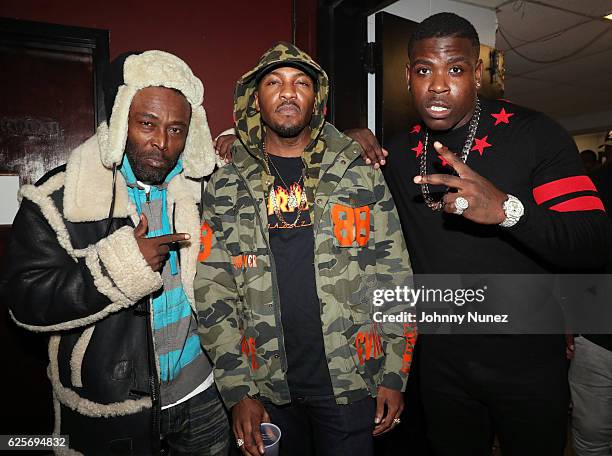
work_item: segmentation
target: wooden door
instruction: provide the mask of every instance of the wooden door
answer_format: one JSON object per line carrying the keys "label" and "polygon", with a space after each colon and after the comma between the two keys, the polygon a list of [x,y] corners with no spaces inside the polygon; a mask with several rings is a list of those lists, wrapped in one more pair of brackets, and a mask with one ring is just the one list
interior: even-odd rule
{"label": "wooden door", "polygon": [[[68,152],[93,134],[98,121],[105,116],[101,80],[104,69],[108,64],[108,32],[103,30],[78,28],[5,19],[0,19],[0,129],[0,180],[3,174],[19,175],[20,185],[34,183],[48,171],[65,162]],[[8,317],[7,303],[12,297],[3,294],[0,306],[0,360],[4,373],[3,387],[6,392],[0,418],[3,434],[51,434],[53,410],[49,383],[46,377],[47,356],[46,351],[46,335],[37,335],[18,328]],[[10,225],[1,225],[0,230],[0,273],[10,261],[5,254]]]}

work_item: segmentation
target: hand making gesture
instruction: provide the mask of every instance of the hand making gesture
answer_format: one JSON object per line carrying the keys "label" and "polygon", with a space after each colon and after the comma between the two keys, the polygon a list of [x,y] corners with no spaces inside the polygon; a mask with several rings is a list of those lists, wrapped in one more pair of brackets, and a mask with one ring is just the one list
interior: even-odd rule
{"label": "hand making gesture", "polygon": [[149,238],[145,237],[148,230],[148,221],[145,215],[142,213],[138,226],[135,228],[134,233],[138,246],[144,258],[153,271],[161,271],[166,260],[170,249],[169,244],[176,242],[185,241],[189,239],[190,235],[186,233],[180,233],[170,234]]}
{"label": "hand making gesture", "polygon": [[443,174],[433,174],[415,177],[414,182],[418,184],[441,185],[449,187],[452,191],[444,195],[443,200],[444,204],[443,210],[448,213],[462,215],[467,219],[480,224],[499,224],[505,220],[506,216],[502,207],[508,196],[489,181],[474,171],[458,157],[446,147],[436,141],[433,146],[440,155],[456,172],[458,176]]}

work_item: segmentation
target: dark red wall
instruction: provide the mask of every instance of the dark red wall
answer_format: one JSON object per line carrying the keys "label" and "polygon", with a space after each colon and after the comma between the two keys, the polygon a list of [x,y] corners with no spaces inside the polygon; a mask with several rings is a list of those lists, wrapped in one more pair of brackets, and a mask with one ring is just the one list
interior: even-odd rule
{"label": "dark red wall", "polygon": [[176,54],[187,62],[204,84],[204,102],[212,132],[216,134],[232,125],[232,102],[234,85],[237,79],[255,64],[260,55],[277,40],[291,41],[291,0],[220,0],[167,1],[157,0],[139,1],[127,0],[123,1],[29,0],[0,0],[0,16],[11,18],[75,26],[108,29],[110,33],[110,50],[111,58],[122,52],[132,50],[160,49]]}

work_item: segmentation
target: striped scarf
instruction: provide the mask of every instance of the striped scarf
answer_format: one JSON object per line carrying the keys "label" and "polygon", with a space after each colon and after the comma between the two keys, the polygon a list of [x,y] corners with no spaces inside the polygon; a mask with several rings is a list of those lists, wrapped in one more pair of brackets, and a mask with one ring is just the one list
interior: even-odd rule
{"label": "striped scarf", "polygon": [[[155,348],[159,360],[161,381],[167,383],[177,378],[182,369],[203,354],[193,320],[191,307],[183,289],[179,272],[180,267],[176,249],[171,247],[169,259],[161,272],[164,287],[153,295],[153,320]],[[183,170],[180,159],[160,186],[150,186],[148,198],[146,191],[138,183],[126,155],[124,156],[120,171],[126,180],[130,199],[135,204],[139,216],[144,212],[148,220],[147,238],[173,233],[167,206],[167,188],[169,181]]]}

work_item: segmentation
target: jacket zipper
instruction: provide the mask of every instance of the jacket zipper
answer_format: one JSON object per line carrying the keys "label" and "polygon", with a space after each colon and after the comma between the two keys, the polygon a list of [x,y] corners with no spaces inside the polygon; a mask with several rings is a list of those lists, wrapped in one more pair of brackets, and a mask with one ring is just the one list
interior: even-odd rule
{"label": "jacket zipper", "polygon": [[[160,394],[159,373],[157,372],[156,357],[154,345],[152,325],[152,296],[149,294],[146,322],[147,328],[146,332],[147,336],[149,371],[149,384],[151,390],[152,410],[152,446],[153,454],[158,454],[161,449],[160,447],[161,431],[160,427],[161,423],[161,415]],[[149,211],[149,215],[151,215],[150,198],[150,188],[145,193],[147,207]]]}
{"label": "jacket zipper", "polygon": [[277,335],[279,343],[279,348],[282,372],[287,373],[288,365],[285,350],[284,337],[282,329],[282,321],[279,302],[280,302],[277,282],[275,261],[270,244],[268,240],[262,219],[259,210],[259,205],[251,190],[250,186],[235,164],[231,164],[244,184],[254,204],[255,210],[255,214],[259,223],[260,229],[269,254],[271,270],[273,291],[274,309],[275,318],[277,322]]}
{"label": "jacket zipper", "polygon": [[148,306],[146,318],[146,331],[148,351],[149,373],[149,384],[151,392],[152,410],[152,440],[151,442],[153,454],[159,454],[160,448],[160,420],[161,409],[160,400],[160,388],[156,363],[152,329],[152,315],[151,311],[152,307],[152,298],[149,294]]}

